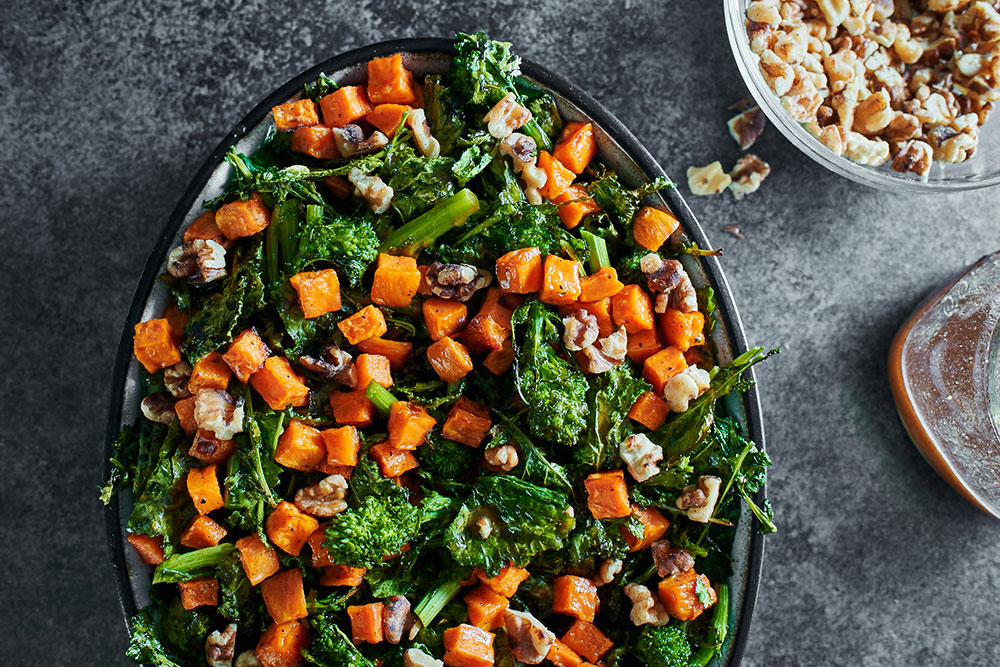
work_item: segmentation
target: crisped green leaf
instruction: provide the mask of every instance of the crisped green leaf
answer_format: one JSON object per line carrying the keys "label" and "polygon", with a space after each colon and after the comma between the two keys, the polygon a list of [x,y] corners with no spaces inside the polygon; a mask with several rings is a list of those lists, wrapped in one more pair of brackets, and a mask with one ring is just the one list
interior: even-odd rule
{"label": "crisped green leaf", "polygon": [[617,450],[621,443],[633,430],[627,416],[628,411],[640,395],[651,390],[651,386],[636,374],[630,363],[626,362],[608,371],[591,377],[587,398],[588,411],[587,420],[587,429],[580,443],[574,451],[574,459],[579,463],[596,471],[608,466],[615,460],[620,466]]}
{"label": "crisped green leaf", "polygon": [[130,638],[128,647],[125,653],[127,657],[140,664],[154,665],[156,667],[182,667],[182,661],[166,646],[162,637],[162,633],[150,609],[143,609],[129,620],[129,630]]}

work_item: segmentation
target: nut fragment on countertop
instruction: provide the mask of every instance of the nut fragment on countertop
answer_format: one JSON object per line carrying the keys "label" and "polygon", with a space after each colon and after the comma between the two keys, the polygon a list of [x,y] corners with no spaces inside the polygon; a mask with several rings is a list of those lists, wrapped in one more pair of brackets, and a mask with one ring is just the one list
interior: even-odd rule
{"label": "nut fragment on countertop", "polygon": [[701,167],[690,166],[687,170],[688,185],[691,192],[696,195],[711,195],[718,194],[726,190],[732,181],[731,177],[723,170],[720,162],[716,161]]}
{"label": "nut fragment on countertop", "polygon": [[732,181],[728,188],[737,200],[757,190],[762,182],[770,173],[770,166],[754,154],[746,154],[737,162],[730,174]]}
{"label": "nut fragment on countertop", "polygon": [[766,117],[758,106],[753,106],[730,118],[727,124],[730,134],[742,150],[748,149],[757,139],[766,127]]}

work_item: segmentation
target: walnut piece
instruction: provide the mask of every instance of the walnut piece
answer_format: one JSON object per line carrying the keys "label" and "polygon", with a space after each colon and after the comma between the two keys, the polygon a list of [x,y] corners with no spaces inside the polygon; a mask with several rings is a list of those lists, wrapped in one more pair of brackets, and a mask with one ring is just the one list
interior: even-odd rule
{"label": "walnut piece", "polygon": [[486,287],[492,282],[492,275],[488,272],[469,264],[452,264],[435,262],[428,267],[424,280],[425,284],[434,295],[446,299],[454,299],[464,302],[470,299],[477,291]]}
{"label": "walnut piece", "polygon": [[757,139],[766,127],[766,117],[758,106],[754,106],[731,118],[727,122],[730,135],[737,143],[741,150],[747,150]]}
{"label": "walnut piece", "polygon": [[731,177],[724,172],[719,161],[716,161],[701,167],[690,166],[687,170],[688,187],[693,194],[703,196],[718,194],[724,191],[731,184]]}
{"label": "walnut piece", "polygon": [[686,510],[688,518],[693,521],[703,523],[708,523],[714,512],[719,495],[722,480],[718,477],[712,476],[700,476],[696,485],[686,486],[676,501],[677,509]]}
{"label": "walnut piece", "polygon": [[661,540],[651,544],[651,552],[659,577],[665,577],[685,572],[694,568],[695,562],[693,555],[685,549],[672,547],[668,541]]}
{"label": "walnut piece", "polygon": [[444,667],[444,663],[436,659],[419,649],[411,648],[404,653],[404,667]]}
{"label": "walnut piece", "polygon": [[394,193],[392,188],[388,185],[377,175],[366,174],[360,169],[355,167],[348,172],[348,179],[355,187],[355,194],[365,199],[373,213],[379,215],[387,211],[391,203]]}
{"label": "walnut piece", "polygon": [[352,158],[373,153],[388,145],[388,137],[376,129],[368,138],[364,138],[364,133],[360,126],[353,124],[348,124],[341,127],[331,128],[335,143],[341,156],[345,158]]}
{"label": "walnut piece", "polygon": [[564,331],[563,342],[568,351],[580,351],[590,346],[596,342],[599,336],[599,327],[596,317],[591,313],[582,309],[577,309],[568,316],[563,318]]}
{"label": "walnut piece", "polygon": [[696,366],[688,366],[681,372],[669,379],[664,387],[663,397],[668,406],[673,412],[682,413],[687,410],[691,401],[699,397],[710,385],[711,378],[708,372]]}
{"label": "walnut piece", "polygon": [[484,458],[487,464],[504,472],[508,472],[514,469],[518,465],[519,461],[518,453],[515,447],[508,444],[488,448],[484,452]]}
{"label": "walnut piece", "polygon": [[336,346],[331,344],[324,348],[322,357],[316,357],[308,355],[302,355],[299,359],[299,364],[306,369],[315,373],[325,380],[347,386],[353,389],[356,384],[356,372],[352,372],[355,368],[351,365],[352,355]]}
{"label": "walnut piece", "polygon": [[515,659],[526,664],[540,664],[546,657],[555,639],[555,635],[550,631],[536,618],[532,614],[508,609],[504,615],[504,624],[511,651]]}
{"label": "walnut piece", "polygon": [[203,285],[221,279],[227,275],[226,266],[226,249],[214,240],[194,239],[175,248],[169,253],[167,260],[167,270],[170,275],[176,278],[183,279],[194,285]]}
{"label": "walnut piece", "polygon": [[141,411],[144,417],[149,420],[157,423],[170,424],[175,417],[174,400],[166,394],[162,393],[155,393],[147,396],[141,401],[140,406]]}
{"label": "walnut piece", "polygon": [[633,604],[629,617],[632,623],[637,626],[645,625],[662,626],[670,622],[670,618],[663,604],[657,599],[653,595],[647,587],[639,584],[631,583],[624,586],[624,592]]}
{"label": "walnut piece", "polygon": [[640,269],[646,278],[648,289],[656,294],[654,306],[655,312],[663,314],[669,307],[684,312],[693,312],[698,309],[697,294],[688,274],[678,260],[664,259],[655,253],[649,253],[640,259]]}
{"label": "walnut piece", "polygon": [[629,435],[619,446],[619,454],[633,478],[638,482],[646,481],[660,472],[657,463],[663,459],[663,452],[661,447],[653,443],[644,433]]}
{"label": "walnut piece", "polygon": [[345,499],[348,486],[346,479],[341,474],[332,474],[312,485],[299,489],[296,493],[294,499],[294,505],[303,512],[315,516],[326,518],[331,517],[345,510],[347,506]]}
{"label": "walnut piece", "polygon": [[419,152],[426,157],[438,157],[440,154],[440,144],[438,140],[433,137],[426,116],[424,109],[418,108],[408,110],[406,118],[406,125],[409,126],[413,133],[414,142]]}
{"label": "walnut piece", "polygon": [[256,656],[253,651],[245,651],[236,658],[235,667],[263,667],[263,665]]}
{"label": "walnut piece", "polygon": [[928,173],[932,165],[933,159],[933,148],[925,142],[917,140],[910,140],[899,144],[899,151],[893,159],[891,165],[894,170],[902,172],[909,172],[924,175]]}
{"label": "walnut piece", "polygon": [[226,390],[208,388],[199,390],[195,399],[194,418],[199,428],[213,433],[215,437],[224,440],[232,439],[235,434],[243,432],[244,406],[244,401],[242,397],[233,398]]}
{"label": "walnut piece", "polygon": [[499,139],[504,139],[517,129],[521,127],[531,119],[532,115],[530,111],[518,103],[514,93],[508,93],[488,111],[483,120],[487,123],[487,129],[490,135]]}
{"label": "walnut piece", "polygon": [[222,631],[214,631],[206,638],[204,647],[206,662],[211,667],[231,667],[235,652],[235,643],[237,628],[236,624],[230,624]]}
{"label": "walnut piece", "polygon": [[762,182],[770,174],[770,166],[754,154],[746,154],[737,162],[730,174],[732,180],[729,189],[737,200],[756,191]]}
{"label": "walnut piece", "polygon": [[612,560],[606,560],[602,562],[594,579],[594,583],[599,586],[611,583],[614,579],[623,569],[623,561],[616,559]]}
{"label": "walnut piece", "polygon": [[411,605],[404,595],[395,595],[384,600],[382,620],[384,638],[390,645],[398,645],[404,635],[413,625],[415,617],[410,613]]}
{"label": "walnut piece", "polygon": [[185,398],[191,395],[187,387],[192,370],[191,365],[182,361],[176,365],[166,368],[163,376],[164,386],[171,395],[177,399]]}

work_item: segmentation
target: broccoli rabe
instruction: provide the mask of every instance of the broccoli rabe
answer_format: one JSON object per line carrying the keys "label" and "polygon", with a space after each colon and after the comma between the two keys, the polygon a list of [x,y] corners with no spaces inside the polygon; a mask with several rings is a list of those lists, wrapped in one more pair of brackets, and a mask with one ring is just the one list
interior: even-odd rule
{"label": "broccoli rabe", "polygon": [[322,667],[374,667],[374,663],[364,656],[338,626],[338,619],[335,613],[328,610],[324,610],[310,617],[309,622],[312,630],[311,635],[311,642],[309,648],[302,651],[302,655],[308,663]]}
{"label": "broccoli rabe", "polygon": [[129,624],[130,641],[125,655],[137,663],[152,665],[156,667],[182,667],[182,661],[165,645],[160,628],[151,610],[145,609],[140,611],[130,619]]}
{"label": "broccoli rabe", "polygon": [[692,656],[692,648],[685,629],[677,625],[669,625],[660,627],[646,626],[637,638],[632,653],[647,667],[688,667]]}

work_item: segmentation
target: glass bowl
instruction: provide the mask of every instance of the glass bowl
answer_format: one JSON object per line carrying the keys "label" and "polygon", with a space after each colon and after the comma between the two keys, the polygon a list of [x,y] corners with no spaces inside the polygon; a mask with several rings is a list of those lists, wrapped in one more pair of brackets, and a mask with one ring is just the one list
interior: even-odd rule
{"label": "glass bowl", "polygon": [[[987,187],[1000,183],[1000,121],[990,117],[980,129],[978,147],[971,158],[961,163],[935,162],[926,176],[894,171],[888,162],[878,168],[861,165],[837,155],[809,133],[785,111],[778,97],[770,89],[758,68],[758,56],[751,51],[745,29],[745,11],[751,0],[723,0],[727,32],[733,53],[742,76],[753,97],[768,119],[792,144],[812,159],[833,172],[856,182],[880,189],[899,192],[934,193],[969,190]],[[993,113],[1000,116],[1000,109]]]}

